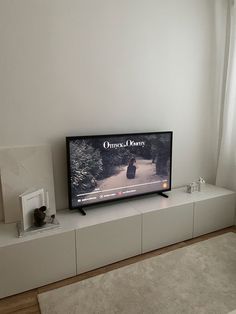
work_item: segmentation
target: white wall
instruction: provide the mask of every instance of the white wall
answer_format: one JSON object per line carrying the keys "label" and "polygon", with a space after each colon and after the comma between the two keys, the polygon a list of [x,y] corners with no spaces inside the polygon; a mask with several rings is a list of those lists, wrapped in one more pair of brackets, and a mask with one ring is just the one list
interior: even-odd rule
{"label": "white wall", "polygon": [[[49,143],[53,146],[56,195],[58,209],[67,206],[66,192],[65,136],[74,135],[166,130],[174,130],[173,169],[173,185],[179,186],[196,179],[201,175],[209,182],[215,182],[216,149],[214,121],[213,116],[214,107],[213,98],[213,77],[215,66],[215,37],[214,0],[48,0],[1,0],[0,5],[0,146],[23,145]],[[222,9],[222,30],[225,30],[225,10]],[[224,9],[227,1],[222,0]]]}

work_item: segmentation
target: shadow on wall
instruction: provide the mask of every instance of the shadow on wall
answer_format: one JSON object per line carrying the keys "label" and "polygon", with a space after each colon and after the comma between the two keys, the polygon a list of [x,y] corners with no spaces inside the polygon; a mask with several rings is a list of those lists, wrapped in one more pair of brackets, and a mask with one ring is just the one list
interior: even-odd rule
{"label": "shadow on wall", "polygon": [[4,220],[3,205],[2,193],[2,189],[1,180],[0,181],[0,221],[3,221]]}
{"label": "shadow on wall", "polygon": [[66,148],[66,143],[65,138],[61,137],[56,139],[55,139],[50,143],[52,151],[53,166],[54,180],[55,193],[56,203],[56,208],[59,209],[63,209],[68,208],[68,187],[67,180],[68,182],[67,169]]}

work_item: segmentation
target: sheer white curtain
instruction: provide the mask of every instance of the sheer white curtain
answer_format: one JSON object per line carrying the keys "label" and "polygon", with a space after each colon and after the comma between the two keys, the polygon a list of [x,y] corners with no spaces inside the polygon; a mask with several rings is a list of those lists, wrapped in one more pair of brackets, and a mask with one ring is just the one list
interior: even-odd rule
{"label": "sheer white curtain", "polygon": [[229,49],[226,57],[228,58],[226,73],[226,80],[224,94],[223,93],[222,128],[220,148],[217,171],[216,180],[217,185],[232,189],[236,191],[236,3],[231,0],[229,2]]}

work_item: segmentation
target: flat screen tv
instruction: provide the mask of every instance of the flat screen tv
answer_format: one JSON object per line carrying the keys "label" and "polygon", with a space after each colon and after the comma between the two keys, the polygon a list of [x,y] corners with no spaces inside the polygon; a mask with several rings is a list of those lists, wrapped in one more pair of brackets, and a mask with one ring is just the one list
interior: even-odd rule
{"label": "flat screen tv", "polygon": [[161,132],[107,135],[85,136],[66,137],[67,148],[68,178],[69,204],[70,209],[80,209],[88,205],[132,197],[150,193],[158,193],[171,190],[171,173],[172,151],[172,131]]}

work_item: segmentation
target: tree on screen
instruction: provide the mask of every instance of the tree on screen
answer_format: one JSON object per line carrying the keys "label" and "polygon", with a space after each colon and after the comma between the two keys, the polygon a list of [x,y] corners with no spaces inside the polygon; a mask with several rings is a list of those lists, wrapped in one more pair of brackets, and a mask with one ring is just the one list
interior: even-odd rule
{"label": "tree on screen", "polygon": [[103,169],[103,164],[101,156],[99,150],[95,149],[84,141],[78,141],[71,143],[70,151],[71,155],[71,171],[72,177],[71,175],[72,184],[75,189],[76,193],[83,191],[88,192],[92,190],[96,187],[96,178],[102,173]]}
{"label": "tree on screen", "polygon": [[169,134],[164,133],[160,136],[158,141],[154,142],[152,142],[152,152],[153,162],[155,162],[156,166],[156,174],[159,175],[164,176],[169,175],[170,152],[170,147],[171,149]]}
{"label": "tree on screen", "polygon": [[[128,164],[129,159],[133,156],[129,149],[118,148],[114,149],[106,150],[100,148],[104,146],[103,145],[104,140],[102,137],[101,139],[97,139],[95,143],[91,143],[91,145],[93,144],[93,146],[97,145],[96,147],[99,149],[101,158],[102,159],[103,169],[102,174],[101,172],[97,179],[104,179],[113,175],[118,171],[119,171],[119,167],[123,166]],[[119,142],[125,142],[126,138],[127,137],[119,137]]]}

